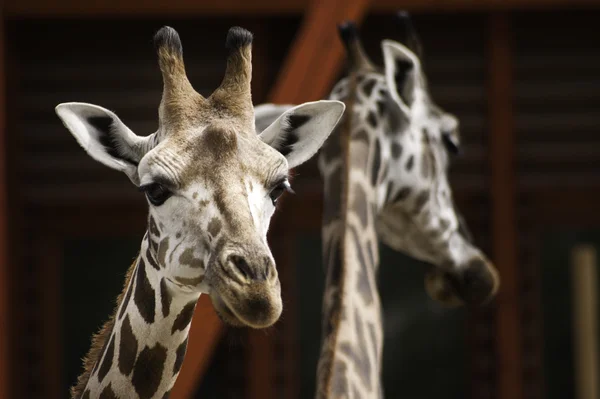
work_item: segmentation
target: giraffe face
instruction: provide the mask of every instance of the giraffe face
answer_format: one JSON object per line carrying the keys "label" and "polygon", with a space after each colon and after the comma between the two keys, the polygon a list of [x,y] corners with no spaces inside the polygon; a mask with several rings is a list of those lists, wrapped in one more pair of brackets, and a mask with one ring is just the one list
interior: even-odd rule
{"label": "giraffe face", "polygon": [[150,208],[150,217],[157,226],[153,240],[159,243],[156,256],[170,281],[184,289],[195,289],[209,294],[223,319],[233,324],[242,324],[260,327],[271,324],[278,318],[281,311],[280,286],[274,260],[268,247],[266,237],[270,219],[275,209],[278,198],[289,188],[287,159],[278,151],[266,144],[255,134],[241,134],[211,126],[168,138],[145,156],[139,164],[139,178]]}
{"label": "giraffe face", "polygon": [[427,89],[425,76],[418,58],[404,46],[391,41],[383,41],[383,48],[385,65],[384,88],[370,98],[376,102],[383,100],[389,109],[382,115],[381,156],[383,165],[387,164],[388,176],[379,176],[379,202],[380,210],[377,227],[382,239],[391,246],[419,259],[427,261],[437,266],[438,270],[429,274],[425,286],[432,297],[446,303],[484,303],[496,293],[499,281],[495,268],[478,248],[474,246],[466,232],[466,226],[454,204],[451,188],[448,180],[448,169],[450,157],[459,151],[460,142],[458,118],[444,111],[434,103]]}
{"label": "giraffe face", "polygon": [[[332,91],[331,99],[353,101],[353,109],[346,117],[352,117],[349,161],[351,170],[360,170],[365,178],[352,182],[354,193],[351,205],[364,222],[370,220],[367,214],[372,210],[378,236],[392,248],[437,266],[427,279],[426,287],[431,296],[446,304],[471,303],[483,303],[496,292],[498,285],[497,272],[480,250],[474,246],[466,233],[466,226],[454,204],[447,174],[451,156],[459,151],[460,140],[458,119],[435,104],[427,89],[426,80],[418,58],[409,49],[398,43],[386,40],[382,44],[385,66],[382,72],[364,62],[351,78],[340,81]],[[338,176],[333,175],[342,152],[335,140],[328,140],[320,158],[320,168],[327,181],[326,192],[337,185]],[[334,212],[339,205],[327,203],[326,208],[331,205]]]}
{"label": "giraffe face", "polygon": [[334,128],[344,111],[344,104],[336,101],[321,101],[303,104],[288,110],[258,135],[254,127],[254,114],[250,94],[250,52],[251,34],[240,28],[232,28],[226,41],[230,54],[223,84],[206,100],[193,90],[185,75],[180,41],[174,30],[165,28],[156,38],[161,69],[165,86],[159,112],[159,130],[146,138],[137,136],[112,112],[98,106],[82,103],[67,103],[57,106],[56,110],[65,125],[92,157],[108,166],[126,173],[130,179],[145,195],[149,204],[148,233],[148,260],[155,263],[151,269],[182,291],[209,294],[221,318],[229,324],[259,328],[270,326],[279,319],[282,309],[280,286],[274,260],[266,240],[268,227],[279,197],[286,191],[291,191],[287,172],[313,156]]}

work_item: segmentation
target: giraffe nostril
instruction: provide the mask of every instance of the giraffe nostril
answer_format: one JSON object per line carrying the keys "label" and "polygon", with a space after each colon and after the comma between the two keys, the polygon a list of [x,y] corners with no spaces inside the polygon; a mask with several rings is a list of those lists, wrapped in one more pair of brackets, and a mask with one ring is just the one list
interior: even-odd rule
{"label": "giraffe nostril", "polygon": [[253,273],[250,267],[244,258],[240,256],[236,255],[230,255],[228,258],[229,263],[230,263],[242,274],[244,278],[249,279],[251,279],[255,277],[253,277]]}

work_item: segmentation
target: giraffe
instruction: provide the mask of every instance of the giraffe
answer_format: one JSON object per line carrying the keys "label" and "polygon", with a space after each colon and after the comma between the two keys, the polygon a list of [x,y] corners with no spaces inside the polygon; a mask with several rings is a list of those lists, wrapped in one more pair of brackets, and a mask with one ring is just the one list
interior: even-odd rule
{"label": "giraffe", "polygon": [[55,108],[59,118],[92,158],[127,175],[145,196],[149,207],[147,231],[142,240],[139,254],[128,271],[122,294],[118,297],[115,312],[92,340],[92,345],[84,362],[84,371],[71,391],[72,398],[167,398],[183,363],[193,311],[201,294],[208,294],[220,318],[229,325],[264,329],[276,322],[282,311],[279,277],[266,238],[269,223],[279,197],[286,191],[291,192],[288,171],[312,157],[335,127],[345,108],[343,103],[335,100],[306,103],[288,110],[257,136],[254,126],[254,110],[250,91],[252,34],[241,27],[230,28],[226,39],[227,67],[221,84],[207,99],[194,90],[186,75],[180,38],[174,29],[164,26],[156,33],[154,40],[163,81],[157,131],[147,136],[137,136],[113,112],[95,105],[84,103],[62,103]]}
{"label": "giraffe", "polygon": [[[329,98],[344,101],[348,110],[319,153],[319,168],[324,181],[324,209],[322,229],[324,263],[327,271],[323,305],[322,345],[317,374],[316,398],[383,398],[381,374],[383,335],[380,300],[376,281],[379,262],[378,239],[395,249],[436,266],[426,274],[425,289],[432,298],[448,306],[484,304],[496,293],[499,283],[497,271],[483,253],[471,243],[468,231],[454,205],[447,177],[449,154],[459,150],[460,142],[457,118],[443,110],[434,103],[427,89],[426,79],[418,55],[402,44],[389,40],[382,41],[384,68],[374,65],[365,54],[354,23],[344,23],[339,28],[350,62],[350,74],[335,85]],[[267,104],[257,108],[257,124],[259,128],[291,106]],[[411,27],[407,41],[418,51],[421,47]],[[411,22],[404,17],[404,24]]]}

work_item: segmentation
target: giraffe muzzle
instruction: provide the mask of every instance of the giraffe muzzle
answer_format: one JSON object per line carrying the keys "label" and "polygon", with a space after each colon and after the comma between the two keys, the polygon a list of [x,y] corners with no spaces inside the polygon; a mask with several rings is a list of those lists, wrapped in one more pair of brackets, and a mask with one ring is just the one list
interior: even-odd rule
{"label": "giraffe muzzle", "polygon": [[484,305],[490,302],[498,291],[500,283],[499,275],[493,264],[483,255],[479,255],[470,259],[466,264],[456,267],[451,270],[433,269],[426,275],[425,280],[426,290],[430,297],[448,306],[458,306],[462,304],[473,306],[479,306]]}
{"label": "giraffe muzzle", "polygon": [[271,326],[278,320],[282,310],[280,284],[274,262],[270,256],[254,252],[237,250],[225,254],[221,257],[221,261],[213,265],[207,272],[206,278],[211,288],[210,295],[216,311],[224,322],[231,325],[241,327],[263,328]]}

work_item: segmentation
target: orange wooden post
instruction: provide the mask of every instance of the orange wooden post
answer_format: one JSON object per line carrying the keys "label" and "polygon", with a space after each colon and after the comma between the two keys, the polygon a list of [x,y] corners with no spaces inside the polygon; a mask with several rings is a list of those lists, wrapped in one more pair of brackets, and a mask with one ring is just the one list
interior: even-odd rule
{"label": "orange wooden post", "polygon": [[352,20],[359,23],[365,14],[371,0],[313,0],[310,4],[293,45],[281,69],[276,83],[270,94],[270,101],[276,103],[297,103],[317,100],[325,97],[339,73],[344,57],[343,48],[337,33],[337,24],[347,20]]}
{"label": "orange wooden post", "polygon": [[10,315],[9,298],[9,277],[8,232],[7,169],[6,161],[7,159],[6,118],[5,87],[6,72],[4,50],[4,25],[3,4],[0,2],[0,327],[0,398],[6,398],[10,397],[9,356],[9,345],[8,345],[10,326],[9,313]]}
{"label": "orange wooden post", "polygon": [[518,264],[517,227],[517,199],[515,131],[513,120],[513,74],[511,30],[510,17],[504,14],[492,14],[489,20],[488,63],[489,91],[489,149],[490,153],[493,256],[501,277],[501,286],[497,299],[497,339],[498,375],[497,386],[499,399],[523,399],[523,390],[522,359]]}

